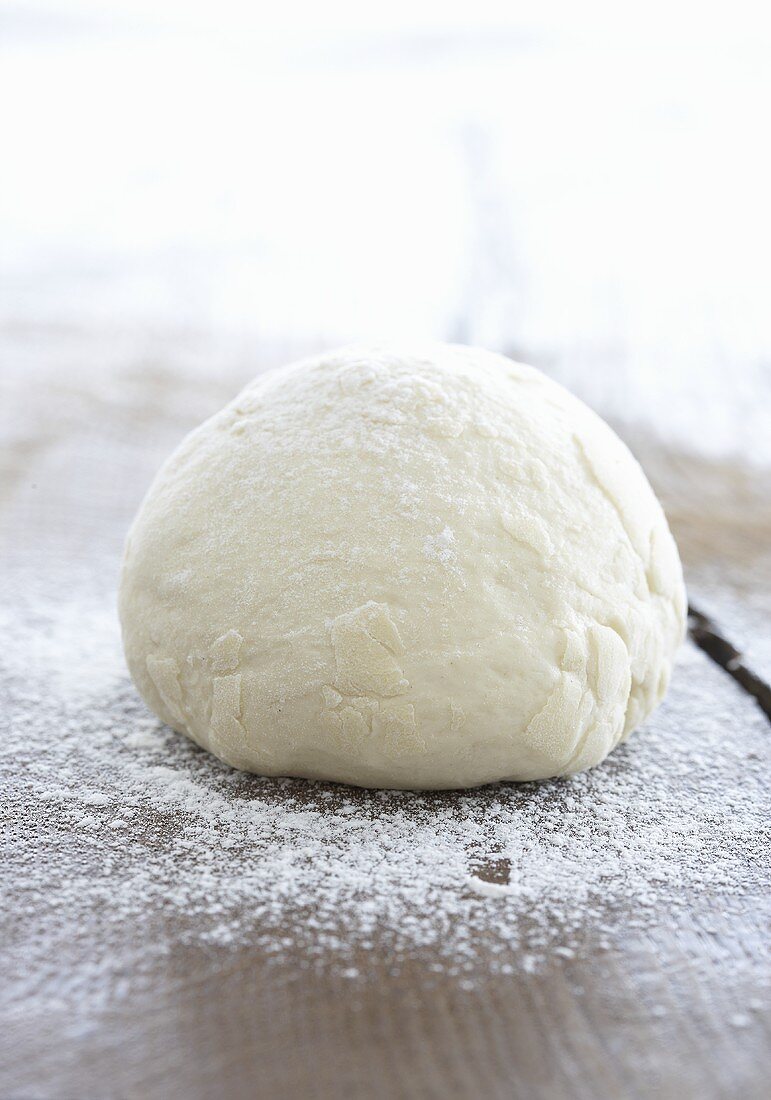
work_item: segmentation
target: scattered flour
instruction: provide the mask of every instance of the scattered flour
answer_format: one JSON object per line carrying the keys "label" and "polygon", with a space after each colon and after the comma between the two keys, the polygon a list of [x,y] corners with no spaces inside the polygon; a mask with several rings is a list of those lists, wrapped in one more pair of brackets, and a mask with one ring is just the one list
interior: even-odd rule
{"label": "scattered flour", "polygon": [[454,561],[456,556],[453,546],[456,538],[450,526],[445,526],[437,536],[428,536],[424,543],[424,556],[429,559],[447,563]]}
{"label": "scattered flour", "polygon": [[102,1010],[179,944],[223,951],[249,944],[278,960],[301,957],[307,967],[333,967],[352,981],[367,981],[367,951],[388,956],[395,970],[418,952],[429,971],[450,971],[471,982],[481,972],[533,971],[554,957],[609,950],[624,937],[678,924],[679,914],[728,927],[749,898],[768,897],[771,823],[767,777],[770,739],[764,717],[721,671],[690,646],[684,649],[671,694],[656,716],[603,766],[569,780],[450,793],[368,792],[325,784],[267,780],[234,772],[157,722],[141,702],[126,675],[106,580],[103,594],[34,595],[30,584],[20,581],[0,615],[4,646],[0,680],[4,906],[0,955],[5,980],[3,1016],[77,1006],[73,1027]]}

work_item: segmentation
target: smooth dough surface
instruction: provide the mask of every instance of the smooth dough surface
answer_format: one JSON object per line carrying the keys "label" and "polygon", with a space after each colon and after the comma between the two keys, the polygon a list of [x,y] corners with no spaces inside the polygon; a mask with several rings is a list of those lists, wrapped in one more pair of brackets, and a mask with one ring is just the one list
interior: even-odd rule
{"label": "smooth dough surface", "polygon": [[416,348],[350,347],[262,375],[223,410],[189,435],[160,471],[140,509],[127,541],[120,596],[124,645],[131,673],[146,702],[164,721],[233,766],[267,775],[290,775],[396,788],[450,788],[568,774],[596,765],[648,715],[665,694],[675,650],[683,637],[686,603],[679,557],[660,506],[637,462],[609,427],[568,392],[534,369],[467,346],[432,345]]}

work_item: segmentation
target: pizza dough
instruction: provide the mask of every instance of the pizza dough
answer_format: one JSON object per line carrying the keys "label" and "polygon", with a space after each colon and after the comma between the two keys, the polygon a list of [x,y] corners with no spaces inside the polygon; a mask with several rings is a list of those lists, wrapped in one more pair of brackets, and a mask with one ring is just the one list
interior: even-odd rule
{"label": "pizza dough", "polygon": [[350,347],[265,374],[183,441],[151,486],[128,537],[119,599],[125,649],[132,677],[149,706],[167,723],[233,766],[267,775],[300,776],[391,788],[451,788],[569,774],[596,765],[646,717],[665,694],[675,650],[683,637],[686,603],[679,557],[661,508],[639,466],[610,428],[568,392],[532,368],[468,347],[434,345],[414,348]]}

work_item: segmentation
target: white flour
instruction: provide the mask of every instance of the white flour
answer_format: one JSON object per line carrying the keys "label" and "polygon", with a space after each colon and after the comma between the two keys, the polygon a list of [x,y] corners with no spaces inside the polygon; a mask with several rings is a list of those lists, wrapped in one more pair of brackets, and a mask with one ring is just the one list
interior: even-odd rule
{"label": "white flour", "polygon": [[[19,574],[2,614],[2,740],[5,918],[2,932],[5,1016],[67,1009],[75,1027],[141,981],[170,949],[184,944],[224,951],[251,944],[280,961],[299,953],[307,967],[333,967],[352,980],[366,980],[369,948],[396,969],[419,949],[428,969],[451,971],[472,982],[481,972],[539,968],[551,957],[614,949],[621,937],[653,935],[662,924],[676,928],[680,913],[700,921],[706,933],[729,927],[748,899],[768,896],[771,817],[767,785],[769,742],[766,720],[721,671],[690,646],[684,650],[669,698],[647,727],[597,770],[565,781],[447,794],[364,792],[323,784],[263,780],[232,771],[156,722],[139,700],[124,671],[111,597],[70,591],[66,599],[35,593]],[[735,976],[736,957],[726,958],[726,981]]]}

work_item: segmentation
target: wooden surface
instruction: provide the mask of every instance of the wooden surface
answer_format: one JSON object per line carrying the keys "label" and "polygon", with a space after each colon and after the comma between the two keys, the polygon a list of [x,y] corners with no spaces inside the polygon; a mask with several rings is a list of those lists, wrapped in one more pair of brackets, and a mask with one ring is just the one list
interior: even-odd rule
{"label": "wooden surface", "polygon": [[468,992],[457,981],[432,978],[417,961],[392,977],[375,958],[369,987],[355,990],[344,978],[267,966],[265,959],[247,949],[224,958],[179,950],[145,996],[105,1013],[96,1032],[80,1042],[61,1042],[59,1024],[33,1035],[16,1032],[3,1077],[4,1095],[11,1097],[192,1097],[384,1097],[517,1097],[550,1100],[594,1100],[599,1097],[765,1097],[771,1028],[766,1014],[742,1029],[730,1026],[725,1013],[741,1011],[704,978],[703,969],[727,954],[758,953],[768,928],[747,914],[738,929],[707,932],[696,924],[676,931],[663,927],[657,937],[638,943],[631,936],[623,951],[608,958],[556,959],[538,975],[484,979]]}
{"label": "wooden surface", "polygon": [[[0,1096],[20,1100],[290,1097],[508,1097],[593,1100],[598,1097],[766,1097],[771,1066],[771,971],[768,954],[768,851],[739,831],[734,846],[747,867],[728,897],[715,890],[679,899],[677,908],[657,910],[627,894],[620,913],[608,902],[609,937],[591,922],[572,937],[570,951],[541,950],[535,966],[523,966],[519,947],[512,950],[507,974],[491,966],[493,943],[477,942],[472,962],[456,972],[438,945],[393,952],[392,928],[380,927],[367,949],[356,945],[344,962],[313,950],[313,933],[297,936],[297,914],[285,917],[295,945],[275,957],[247,940],[224,946],[196,940],[196,921],[148,900],[145,913],[107,926],[89,921],[42,957],[35,936],[45,898],[6,897],[5,933],[15,988],[3,1011]],[[6,377],[3,470],[4,566],[10,607],[35,583],[55,603],[67,585],[100,603],[108,620],[122,534],[152,469],[181,431],[222,397],[203,388],[186,404],[175,399],[171,379],[152,364],[126,360],[105,390],[102,374],[54,371],[35,395],[20,374]],[[768,600],[768,521],[760,478],[659,451],[641,436],[636,442],[667,502],[693,584],[691,597],[719,619],[721,610],[742,630],[763,622]],[[724,738],[734,761],[725,800],[741,797],[743,751],[750,756],[756,789],[771,761],[768,723],[755,700],[704,654],[691,650],[650,733],[640,732],[634,755],[598,769],[611,785],[644,766],[644,738],[669,737],[692,745],[671,791],[696,798]],[[16,803],[7,836],[19,829],[37,868],[73,839],[41,805]],[[137,824],[151,862],[165,835],[154,811],[142,809]],[[5,778],[26,753],[23,721],[5,732]],[[732,857],[702,820],[705,859]],[[27,949],[35,963],[24,987],[18,978]],[[494,859],[482,876],[495,880],[500,869]],[[104,978],[89,976],[96,960],[106,968]],[[488,793],[472,796],[480,801],[510,798]],[[698,495],[708,490],[713,502],[707,510]],[[261,795],[280,803],[284,789]],[[100,858],[91,840],[88,860]]]}

